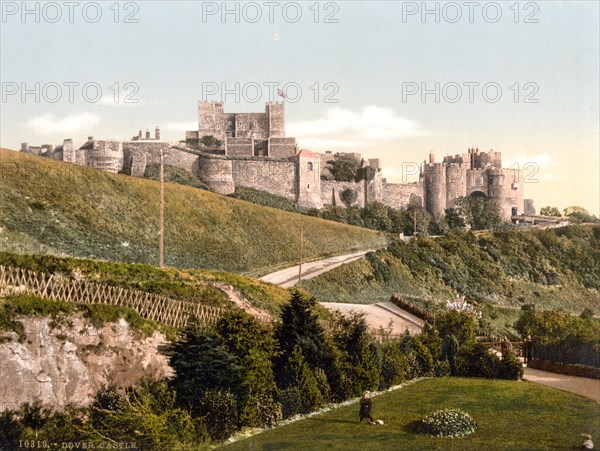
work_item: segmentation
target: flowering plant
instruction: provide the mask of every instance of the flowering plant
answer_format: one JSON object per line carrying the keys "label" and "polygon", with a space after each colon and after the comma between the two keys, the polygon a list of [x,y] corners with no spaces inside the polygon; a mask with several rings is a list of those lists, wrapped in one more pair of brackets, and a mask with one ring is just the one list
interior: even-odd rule
{"label": "flowering plant", "polygon": [[445,409],[432,412],[421,420],[421,429],[423,433],[440,437],[445,437],[452,438],[461,437],[475,432],[477,425],[473,418],[467,413],[458,409]]}

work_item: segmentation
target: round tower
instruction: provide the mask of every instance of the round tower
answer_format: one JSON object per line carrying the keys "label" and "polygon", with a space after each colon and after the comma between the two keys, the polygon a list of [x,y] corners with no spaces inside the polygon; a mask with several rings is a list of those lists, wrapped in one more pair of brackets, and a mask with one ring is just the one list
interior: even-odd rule
{"label": "round tower", "polygon": [[455,201],[459,197],[466,196],[466,169],[463,164],[453,163],[446,166],[446,207],[452,207]]}
{"label": "round tower", "polygon": [[104,171],[114,173],[118,173],[123,167],[124,158],[122,142],[116,141],[98,141],[90,140],[82,147],[87,153],[87,164],[89,167]]}
{"label": "round tower", "polygon": [[233,166],[231,160],[216,158],[211,158],[199,156],[198,176],[203,182],[207,184],[211,191],[224,195],[235,193],[235,186],[233,178]]}
{"label": "round tower", "polygon": [[512,216],[523,214],[524,210],[522,176],[521,171],[514,169],[491,169],[488,173],[488,197],[490,201],[494,201],[499,207],[501,211],[502,220],[509,221]]}
{"label": "round tower", "polygon": [[423,180],[425,200],[425,209],[436,217],[436,218],[444,215],[444,211],[446,207],[446,179],[444,170],[444,166],[440,163],[433,163],[430,158],[430,163],[425,163],[423,166],[422,176]]}

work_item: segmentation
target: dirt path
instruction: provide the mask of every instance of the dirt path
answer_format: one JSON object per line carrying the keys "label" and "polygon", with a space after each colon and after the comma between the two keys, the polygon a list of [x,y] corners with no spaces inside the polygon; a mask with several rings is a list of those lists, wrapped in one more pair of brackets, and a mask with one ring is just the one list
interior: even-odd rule
{"label": "dirt path", "polygon": [[580,395],[591,399],[600,404],[600,380],[547,372],[528,368],[524,368],[524,374],[523,379],[528,381],[545,385]]}
{"label": "dirt path", "polygon": [[424,322],[421,320],[400,309],[390,302],[382,302],[384,303],[369,304],[331,303],[319,303],[323,306],[332,311],[336,310],[345,315],[349,315],[353,312],[365,314],[365,319],[370,328],[378,330],[380,327],[387,328],[391,322],[392,328],[392,332],[395,336],[401,334],[408,330],[412,334],[420,332]]}
{"label": "dirt path", "polygon": [[[332,257],[325,259],[312,262],[307,262],[302,265],[302,270],[301,279],[310,279],[344,264],[360,259],[369,251],[363,251],[355,253]],[[298,281],[299,266],[294,266],[272,273],[268,274],[260,278],[261,281],[272,283],[280,286],[284,288],[288,288],[294,286]]]}

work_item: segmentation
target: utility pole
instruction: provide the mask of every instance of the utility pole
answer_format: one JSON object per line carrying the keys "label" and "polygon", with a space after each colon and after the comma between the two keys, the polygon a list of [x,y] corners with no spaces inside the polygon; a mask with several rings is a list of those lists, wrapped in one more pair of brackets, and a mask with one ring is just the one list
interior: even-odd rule
{"label": "utility pole", "polygon": [[302,270],[303,250],[303,244],[304,240],[303,227],[301,227],[300,243],[299,264],[298,283],[300,283],[301,279]]}
{"label": "utility pole", "polygon": [[413,209],[413,236],[416,236],[417,232],[416,223],[416,211],[417,210]]}
{"label": "utility pole", "polygon": [[164,159],[163,150],[161,147],[160,154],[160,194],[159,217],[159,267],[163,268],[164,264]]}

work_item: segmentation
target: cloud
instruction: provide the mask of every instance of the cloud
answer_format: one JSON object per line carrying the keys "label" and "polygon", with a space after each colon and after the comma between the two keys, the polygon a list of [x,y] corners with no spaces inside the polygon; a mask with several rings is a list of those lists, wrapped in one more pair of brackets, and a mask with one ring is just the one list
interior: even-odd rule
{"label": "cloud", "polygon": [[400,117],[392,109],[373,106],[366,106],[360,113],[341,108],[332,108],[325,112],[323,116],[314,120],[293,122],[287,125],[286,135],[296,137],[302,147],[310,147],[316,150],[343,149],[364,147],[371,144],[375,141],[379,143],[394,140],[405,137],[423,135],[427,133],[420,129],[418,123],[412,120]]}
{"label": "cloud", "polygon": [[36,134],[54,134],[58,133],[75,135],[83,131],[88,130],[100,122],[100,118],[97,114],[84,112],[74,115],[70,115],[60,119],[51,114],[46,114],[34,117],[27,122],[27,126],[29,130]]}

